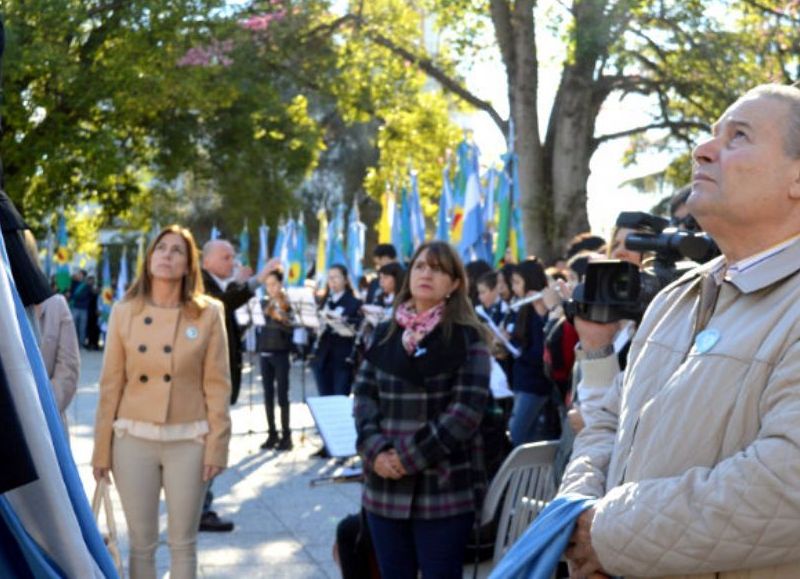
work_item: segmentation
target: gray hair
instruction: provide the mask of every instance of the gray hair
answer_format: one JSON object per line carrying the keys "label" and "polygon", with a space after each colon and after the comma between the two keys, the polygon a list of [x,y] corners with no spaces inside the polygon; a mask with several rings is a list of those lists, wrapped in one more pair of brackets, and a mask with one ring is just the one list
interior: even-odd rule
{"label": "gray hair", "polygon": [[232,244],[228,241],[223,239],[217,238],[219,239],[210,240],[205,243],[202,248],[202,255],[203,261],[212,253],[213,253],[216,248],[220,248],[224,246],[230,247],[232,250],[233,248]]}
{"label": "gray hair", "polygon": [[789,108],[784,137],[784,149],[787,155],[794,159],[800,159],[800,87],[792,85],[768,84],[764,84],[755,87],[747,92],[742,98],[763,96],[773,98],[786,104]]}

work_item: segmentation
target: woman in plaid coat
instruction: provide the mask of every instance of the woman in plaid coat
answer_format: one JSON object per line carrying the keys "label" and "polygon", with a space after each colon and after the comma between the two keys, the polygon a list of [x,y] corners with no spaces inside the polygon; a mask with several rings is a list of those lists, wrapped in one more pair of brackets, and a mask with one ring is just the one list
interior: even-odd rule
{"label": "woman in plaid coat", "polygon": [[358,449],[364,460],[366,477],[363,504],[383,577],[416,579],[419,569],[424,578],[462,578],[464,554],[486,482],[482,442],[478,429],[489,397],[490,355],[483,331],[468,298],[464,266],[454,249],[445,242],[428,242],[414,253],[405,283],[397,296],[393,319],[377,327],[374,343],[366,354],[355,387],[355,415],[358,434]]}

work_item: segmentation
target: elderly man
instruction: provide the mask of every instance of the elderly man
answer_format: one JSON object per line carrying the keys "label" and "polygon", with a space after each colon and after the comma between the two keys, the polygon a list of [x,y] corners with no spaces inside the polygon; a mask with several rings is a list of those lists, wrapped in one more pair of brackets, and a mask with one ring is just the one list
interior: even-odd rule
{"label": "elderly man", "polygon": [[[688,200],[689,210],[718,243],[723,255],[676,281],[655,298],[635,336],[624,378],[610,389],[603,403],[578,437],[560,491],[599,497],[598,503],[579,518],[567,555],[574,577],[609,575],[762,578],[800,578],[800,289],[800,89],[765,84],[750,91],[730,107],[713,127],[713,136],[695,148],[692,192]],[[606,349],[600,328],[581,346],[599,369]],[[613,381],[613,363],[607,379]]]}
{"label": "elderly man", "polygon": [[225,311],[232,386],[231,403],[235,405],[240,391],[242,356],[241,348],[242,336],[240,328],[235,319],[235,310],[245,304],[254,296],[255,289],[265,281],[267,271],[274,266],[273,262],[255,277],[250,267],[241,267],[234,273],[236,253],[231,243],[225,240],[219,239],[208,241],[204,246],[202,252],[202,271],[204,286],[207,293],[223,302]]}
{"label": "elderly man", "polygon": [[[235,273],[235,251],[230,242],[220,239],[208,241],[204,246],[202,252],[202,275],[206,293],[220,300],[224,304],[232,387],[231,404],[236,402],[240,391],[242,358],[241,349],[241,331],[235,319],[235,310],[246,303],[254,294],[255,289],[264,281],[267,272],[274,266],[272,262],[254,277],[249,267],[242,267]],[[234,530],[234,523],[219,517],[211,508],[213,497],[210,487],[206,494],[200,525],[200,531],[227,532]]]}

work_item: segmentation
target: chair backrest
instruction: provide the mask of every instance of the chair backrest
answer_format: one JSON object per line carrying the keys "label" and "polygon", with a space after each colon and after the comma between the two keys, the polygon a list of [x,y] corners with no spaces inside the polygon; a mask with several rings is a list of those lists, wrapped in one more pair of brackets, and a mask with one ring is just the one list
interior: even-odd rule
{"label": "chair backrest", "polygon": [[498,508],[501,508],[493,559],[496,564],[519,536],[523,534],[533,520],[554,496],[557,491],[553,475],[553,464],[559,441],[547,441],[519,445],[506,459],[490,484],[482,509],[482,524],[486,524],[493,519]]}

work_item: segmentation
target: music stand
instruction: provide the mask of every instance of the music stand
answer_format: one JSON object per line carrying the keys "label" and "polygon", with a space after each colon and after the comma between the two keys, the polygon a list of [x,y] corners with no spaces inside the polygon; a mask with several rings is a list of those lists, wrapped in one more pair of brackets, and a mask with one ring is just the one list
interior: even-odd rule
{"label": "music stand", "polygon": [[252,297],[246,303],[235,310],[236,323],[245,328],[247,333],[252,332],[252,343],[248,344],[248,338],[246,334],[245,343],[246,345],[252,345],[252,348],[247,347],[247,357],[250,368],[248,383],[248,414],[250,418],[247,435],[257,434],[252,425],[253,407],[253,389],[254,375],[256,366],[253,361],[254,354],[259,355],[257,348],[257,340],[255,334],[256,329],[265,326],[265,317],[258,297]]}
{"label": "music stand", "polygon": [[[301,348],[301,396],[303,404],[307,405],[306,386],[306,378],[308,353],[306,349],[308,345],[308,331],[320,331],[320,321],[313,288],[309,287],[292,287],[286,289],[287,299],[294,315],[295,329],[305,331],[302,342],[296,331],[293,337],[293,342]],[[305,426],[301,428],[300,442],[304,443],[306,435]]]}

